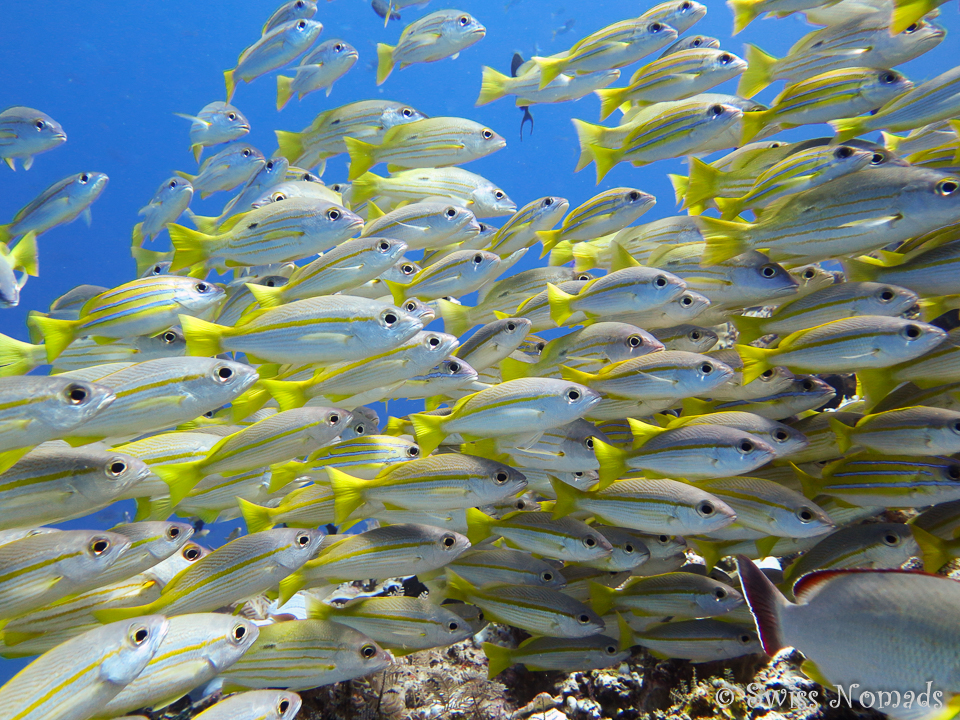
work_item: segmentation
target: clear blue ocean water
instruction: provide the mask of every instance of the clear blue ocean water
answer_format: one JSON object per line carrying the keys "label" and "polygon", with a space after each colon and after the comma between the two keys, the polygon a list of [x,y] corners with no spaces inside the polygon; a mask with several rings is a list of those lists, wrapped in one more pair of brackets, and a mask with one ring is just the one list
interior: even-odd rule
{"label": "clear blue ocean water", "polygon": [[[28,3],[5,0],[0,11],[4,42],[0,44],[0,109],[19,104],[40,109],[60,122],[68,135],[68,143],[37,158],[30,172],[0,166],[0,224],[52,183],[77,171],[107,172],[111,182],[92,209],[93,221],[89,228],[81,219],[40,236],[40,277],[29,279],[17,308],[0,311],[0,332],[22,340],[28,339],[24,320],[31,309],[45,310],[53,299],[80,283],[116,286],[137,276],[129,253],[131,228],[161,182],[176,170],[194,172],[197,166],[188,148],[188,122],[173,113],[196,113],[208,102],[226,99],[222,71],[234,66],[240,52],[258,39],[262,25],[280,3],[261,0],[202,3],[168,0],[157,2]],[[488,2],[465,0],[454,5],[433,0],[426,9],[408,8],[386,28],[367,0],[320,0],[316,19],[325,24],[321,40],[342,38],[356,47],[361,57],[351,71],[337,82],[329,98],[319,91],[276,112],[276,72],[239,87],[232,102],[251,120],[252,132],[245,138],[269,157],[277,149],[273,130],[302,130],[319,112],[357,100],[380,98],[405,102],[432,116],[462,116],[489,125],[507,139],[508,148],[465,167],[500,185],[519,206],[544,195],[565,196],[573,208],[600,190],[628,185],[655,194],[660,202],[640,222],[677,214],[667,173],[686,174],[683,160],[662,161],[640,169],[621,163],[596,187],[592,167],[574,175],[578,147],[571,117],[597,122],[599,101],[592,95],[577,102],[533,107],[534,135],[518,140],[521,113],[509,98],[475,109],[483,64],[508,74],[513,53],[549,55],[564,50],[583,36],[613,22],[639,14],[653,4],[622,0],[516,0]],[[395,44],[404,25],[425,13],[451,7],[470,12],[487,28],[486,37],[457,58],[395,71],[381,87],[375,86],[376,42]],[[744,42],[754,43],[778,57],[811,28],[799,17],[757,21],[731,39],[732,13],[717,0],[703,0],[709,14],[688,32],[718,37],[724,48],[741,55]],[[960,60],[960,20],[955,2],[942,6],[939,21],[949,33],[938,49],[897,68],[917,84],[946,70]],[[106,528],[122,520],[129,503],[64,526]],[[220,192],[202,202],[197,196],[191,206],[199,215],[218,215],[229,197]],[[346,155],[330,160],[323,179],[329,183],[346,180]],[[833,134],[825,127],[808,127],[781,134],[786,140]],[[217,545],[240,521],[219,524],[204,541]],[[0,661],[0,683],[29,661]],[[535,247],[513,272],[539,265]],[[756,97],[767,104],[783,86],[779,82]],[[166,251],[170,241],[165,233],[148,247]],[[735,80],[716,88],[717,92],[735,92]],[[410,407],[391,403],[391,414],[404,414]]]}

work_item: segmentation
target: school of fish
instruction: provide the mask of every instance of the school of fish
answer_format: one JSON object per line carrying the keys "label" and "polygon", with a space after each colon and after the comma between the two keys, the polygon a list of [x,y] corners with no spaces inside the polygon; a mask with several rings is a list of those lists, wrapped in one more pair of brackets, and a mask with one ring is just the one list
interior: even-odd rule
{"label": "school of fish", "polygon": [[[460,166],[506,148],[504,137],[481,123],[379,98],[327,108],[299,133],[279,129],[272,158],[243,140],[251,124],[232,102],[244,87],[277,69],[277,108],[334,85],[359,59],[355,47],[328,34],[336,25],[335,5],[320,17],[314,0],[291,0],[275,12],[225,76],[226,96],[185,117],[197,172],[177,172],[161,185],[131,232],[138,276],[114,288],[80,285],[29,317],[26,341],[0,335],[0,656],[37,658],[0,688],[0,720],[104,720],[166,706],[219,678],[223,699],[197,716],[205,720],[293,720],[302,705],[298,692],[379,672],[398,656],[464,641],[493,621],[524,631],[519,648],[484,642],[491,678],[513,665],[571,672],[617,666],[638,651],[701,663],[796,647],[817,683],[907,694],[932,685],[944,701],[886,710],[902,720],[926,720],[960,708],[960,584],[938,572],[960,555],[960,69],[913,82],[894,68],[944,42],[937,0],[730,0],[735,33],[758,18],[803,13],[814,28],[779,59],[749,44],[741,57],[691,30],[708,9],[694,0],[672,0],[592,33],[555,56],[515,58],[510,75],[485,66],[477,106],[511,96],[532,125],[531,106],[598,96],[601,123],[573,118],[581,149],[576,171],[594,164],[598,185],[614,165],[688,157],[688,176],[671,175],[680,214],[637,223],[659,200],[637,187],[606,188],[591,198],[533,197],[521,207],[498,185]],[[37,264],[39,236],[90,211],[109,178],[88,170],[57,181],[0,228],[0,305],[16,307]],[[442,9],[408,23],[396,45],[378,45],[376,84],[412,65],[455,57],[485,37],[481,18]],[[60,123],[38,110],[16,106],[0,113],[0,155],[13,171],[67,142]],[[55,525],[133,499],[137,516],[109,530],[60,530]],[[242,517],[248,531],[214,550],[195,542],[196,529]],[[776,139],[780,130],[829,122],[835,134],[792,142]],[[190,201],[216,193],[232,196],[217,218],[195,215]],[[371,404],[422,399],[424,411],[382,418]],[[406,592],[356,592],[360,581],[414,578]],[[408,2],[373,0],[385,22],[412,11]],[[347,154],[348,175],[321,180],[328,159]],[[750,97],[780,80],[785,87],[768,108]],[[544,259],[533,270],[511,271],[528,252]],[[713,92],[725,81],[738,81],[738,95]],[[147,245],[168,234],[170,252]]]}

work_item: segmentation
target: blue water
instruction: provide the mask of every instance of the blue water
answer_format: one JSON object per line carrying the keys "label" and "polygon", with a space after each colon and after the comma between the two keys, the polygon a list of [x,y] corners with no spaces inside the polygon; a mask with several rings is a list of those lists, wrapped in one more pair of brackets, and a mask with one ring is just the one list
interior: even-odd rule
{"label": "blue water", "polygon": [[[31,171],[0,169],[0,224],[52,183],[77,171],[107,172],[111,182],[92,209],[93,221],[89,227],[81,220],[52,230],[40,237],[40,277],[29,279],[18,308],[0,311],[0,333],[28,340],[24,322],[29,309],[45,310],[53,299],[80,283],[116,286],[135,277],[135,266],[129,254],[130,234],[139,210],[174,170],[196,171],[187,136],[189,123],[173,113],[196,113],[208,102],[224,99],[223,70],[233,67],[240,52],[258,39],[261,27],[279,3],[260,1],[201,3],[172,0],[157,2],[30,3],[6,1],[2,8],[3,41],[0,45],[0,108],[19,104],[43,110],[61,123],[68,135],[68,143],[37,158]],[[513,53],[549,55],[563,50],[585,35],[615,21],[637,15],[652,4],[612,0],[512,0],[508,3],[464,0],[454,6],[472,14],[487,27],[486,37],[455,59],[395,71],[379,89],[375,84],[376,42],[395,44],[404,25],[428,12],[452,6],[435,0],[426,9],[409,8],[386,29],[365,0],[320,1],[316,19],[325,24],[321,39],[342,38],[356,47],[361,58],[327,98],[319,91],[277,113],[275,73],[239,87],[233,101],[251,121],[250,141],[269,157],[276,148],[274,129],[300,131],[321,111],[361,99],[382,98],[405,102],[432,116],[462,116],[487,124],[507,139],[508,148],[466,166],[499,185],[520,206],[546,194],[566,197],[573,208],[601,189],[628,185],[656,195],[660,202],[641,222],[676,214],[668,173],[686,174],[682,160],[663,161],[641,169],[619,164],[597,189],[592,168],[573,174],[579,147],[570,117],[597,122],[599,103],[593,95],[574,103],[533,107],[535,127],[532,137],[517,138],[521,114],[509,98],[475,109],[483,64],[508,74]],[[722,3],[708,0],[708,15],[688,32],[720,37],[723,47],[739,54],[748,41],[779,57],[811,28],[798,16],[776,21],[757,21],[731,40],[732,14]],[[944,5],[938,22],[948,29],[948,38],[934,51],[897,68],[916,83],[930,78],[958,62],[960,26],[955,3]],[[124,506],[72,523],[72,527],[109,526],[122,520]],[[199,215],[218,215],[229,197],[220,192],[202,202],[197,196],[192,207]],[[346,180],[346,155],[329,161],[325,182]],[[832,134],[826,126],[804,128],[781,135],[787,139]],[[0,682],[28,661],[0,661]],[[538,248],[534,248],[513,272],[537,265]],[[783,86],[778,83],[756,97],[767,104]],[[206,539],[216,542],[240,522],[231,522]],[[165,233],[148,248],[166,250],[169,242]],[[735,92],[735,80],[718,87],[717,92]],[[395,414],[407,408],[390,406]]]}

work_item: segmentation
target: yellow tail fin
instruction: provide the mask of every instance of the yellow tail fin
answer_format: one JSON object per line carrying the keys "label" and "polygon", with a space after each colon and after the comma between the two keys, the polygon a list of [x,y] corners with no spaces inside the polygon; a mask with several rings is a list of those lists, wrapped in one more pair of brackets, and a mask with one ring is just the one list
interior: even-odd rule
{"label": "yellow tail fin", "polygon": [[327,472],[334,495],[335,517],[335,524],[341,525],[357,510],[365,504],[364,492],[367,481],[349,475],[333,467],[328,467]]}
{"label": "yellow tail fin", "polygon": [[275,133],[279,146],[278,153],[289,160],[291,164],[295,163],[298,158],[303,154],[303,135],[300,133],[276,130]]}
{"label": "yellow tail fin", "polygon": [[242,498],[237,498],[241,514],[246,524],[248,534],[259,532],[273,528],[274,524],[270,513],[270,509],[250,502]]}
{"label": "yellow tail fin", "polygon": [[382,43],[377,43],[377,55],[378,61],[376,83],[378,86],[383,84],[392,72],[394,65],[393,55],[395,47]]}
{"label": "yellow tail fin", "polygon": [[711,265],[719,263],[744,253],[751,249],[748,242],[747,233],[752,226],[748,223],[726,221],[701,215],[702,220],[703,234],[707,243],[701,259],[702,264]]}
{"label": "yellow tail fin", "polygon": [[377,162],[375,154],[378,146],[347,136],[344,139],[350,159],[348,179],[352,181],[359,177],[371,169]]}
{"label": "yellow tail fin", "polygon": [[466,510],[465,514],[467,526],[467,536],[472,545],[476,545],[494,534],[493,526],[496,524],[497,520],[487,515],[477,508],[471,508]]}
{"label": "yellow tail fin", "polygon": [[[867,118],[858,117],[834,120],[828,123],[834,130],[836,134],[834,142],[839,143],[845,142],[866,132],[866,127]],[[751,114],[747,113],[745,116]]]}
{"label": "yellow tail fin", "polygon": [[851,437],[854,428],[833,417],[827,419],[829,424],[836,435],[838,447],[843,454],[847,453],[854,443]]}
{"label": "yellow tail fin", "polygon": [[764,335],[763,326],[768,319],[759,317],[742,315],[732,315],[728,317],[729,321],[733,323],[739,334],[738,341],[743,344],[747,344],[756,340]]}
{"label": "yellow tail fin", "polygon": [[563,72],[568,62],[566,58],[542,57],[532,57],[531,60],[540,70],[540,75],[539,90],[543,89]]}
{"label": "yellow tail fin", "polygon": [[488,660],[488,680],[494,678],[514,664],[512,656],[512,651],[508,648],[502,647],[489,642],[483,642],[482,647],[483,651]]}
{"label": "yellow tail fin", "polygon": [[181,326],[185,337],[188,354],[193,356],[214,357],[224,352],[222,345],[222,336],[229,328],[220,325],[187,315],[180,315]]}
{"label": "yellow tail fin", "polygon": [[604,88],[593,91],[599,97],[601,102],[600,115],[600,120],[604,120],[618,108],[624,101],[626,97],[626,88]]}
{"label": "yellow tail fin", "polygon": [[177,505],[196,485],[204,476],[202,461],[155,466],[151,468],[152,472],[160,478],[170,489],[170,498],[171,506]]}
{"label": "yellow tail fin", "polygon": [[246,286],[262,309],[277,307],[284,304],[284,290],[286,286],[276,287],[247,283]]}
{"label": "yellow tail fin", "polygon": [[718,170],[697,158],[691,156],[689,162],[689,172],[683,206],[686,207],[699,204],[716,196],[722,173]]}
{"label": "yellow tail fin", "polygon": [[28,323],[35,327],[43,337],[47,360],[51,364],[75,339],[80,321],[64,320],[47,317],[38,314],[29,316]]}
{"label": "yellow tail fin", "polygon": [[354,180],[352,186],[351,201],[352,207],[357,207],[366,201],[371,199],[379,193],[380,182],[384,179],[380,176],[369,172]]}
{"label": "yellow tail fin", "polygon": [[301,407],[306,404],[307,398],[304,389],[308,381],[292,381],[262,380],[262,387],[278,402],[282,411]]}
{"label": "yellow tail fin", "polygon": [[610,613],[613,609],[614,604],[618,594],[617,589],[602,585],[596,582],[590,582],[589,586],[590,602],[591,606],[595,613],[602,616]]}
{"label": "yellow tail fin", "polygon": [[947,542],[915,525],[909,525],[916,541],[920,548],[924,565],[924,570],[929,573],[935,573],[954,558],[948,550]]}
{"label": "yellow tail fin", "polygon": [[770,122],[774,111],[766,110],[764,111],[753,111],[743,113],[742,120],[742,128],[741,145],[747,144],[763,130]]}
{"label": "yellow tail fin", "polygon": [[627,459],[627,453],[619,448],[615,447],[595,438],[594,443],[594,452],[599,463],[599,477],[598,490],[605,489],[619,478],[628,470]]}
{"label": "yellow tail fin", "polygon": [[734,14],[734,24],[733,35],[737,34],[750,24],[761,13],[759,0],[728,0],[727,4]]}
{"label": "yellow tail fin", "polygon": [[734,345],[743,363],[743,371],[742,384],[745,385],[760,377],[764,372],[776,366],[772,359],[778,352],[774,349],[764,348],[748,345]]}
{"label": "yellow tail fin", "polygon": [[224,77],[227,96],[227,103],[230,103],[234,94],[236,87],[235,70],[231,69],[224,72]]}
{"label": "yellow tail fin", "polygon": [[558,519],[574,512],[578,508],[577,503],[582,494],[578,489],[556,478],[550,477],[550,483],[556,496],[556,501],[552,510],[552,515],[553,519]]}
{"label": "yellow tail fin", "polygon": [[438,299],[437,306],[444,323],[445,332],[459,337],[465,333],[472,325],[469,319],[469,313],[470,307],[457,304],[443,299]]}
{"label": "yellow tail fin", "polygon": [[206,234],[171,222],[167,227],[174,250],[174,255],[170,269],[171,273],[205,262],[209,256],[209,248],[214,238]]}
{"label": "yellow tail fin", "polygon": [[409,418],[413,424],[416,440],[421,449],[421,456],[425,457],[431,453],[440,445],[447,435],[443,428],[446,417],[437,415],[413,414]]}
{"label": "yellow tail fin", "polygon": [[558,326],[562,326],[575,312],[571,307],[571,303],[577,297],[574,295],[570,295],[551,283],[547,283],[547,293],[551,317]]}
{"label": "yellow tail fin", "polygon": [[481,106],[502,98],[506,93],[507,84],[510,80],[509,76],[503,74],[485,65],[482,70],[481,90],[477,100],[474,106]]}
{"label": "yellow tail fin", "polygon": [[36,234],[33,230],[22,237],[15,247],[11,250],[7,259],[11,268],[21,270],[27,274],[34,277],[38,276],[38,254],[36,242]]}
{"label": "yellow tail fin", "polygon": [[293,93],[292,85],[294,78],[283,76],[277,76],[277,112],[281,111],[286,105],[292,97]]}
{"label": "yellow tail fin", "polygon": [[34,368],[47,362],[45,348],[41,345],[36,345],[20,341],[5,335],[0,334],[0,376],[24,375]]}
{"label": "yellow tail fin", "polygon": [[[575,168],[575,172],[579,172],[593,161],[593,155],[589,148],[590,145],[601,145],[604,134],[609,130],[606,127],[589,123],[579,119],[571,119],[578,136],[580,152],[577,164]],[[545,242],[545,251],[548,249]]]}
{"label": "yellow tail fin", "polygon": [[588,148],[594,159],[596,166],[596,184],[599,184],[602,180],[623,158],[623,151],[620,149],[611,149],[595,145],[589,145]]}
{"label": "yellow tail fin", "polygon": [[738,86],[738,95],[747,98],[751,98],[769,85],[772,81],[772,76],[775,64],[778,59],[768,54],[754,45],[746,43],[746,60],[748,65],[747,69],[740,78]]}

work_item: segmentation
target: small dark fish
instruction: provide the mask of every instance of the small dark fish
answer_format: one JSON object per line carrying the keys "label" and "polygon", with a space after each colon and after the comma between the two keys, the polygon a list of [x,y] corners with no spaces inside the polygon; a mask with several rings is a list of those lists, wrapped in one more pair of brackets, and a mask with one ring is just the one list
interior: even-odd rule
{"label": "small dark fish", "polygon": [[[529,110],[529,106],[520,106],[519,108],[523,114],[520,129],[520,140],[522,141],[523,128],[528,119],[531,127],[530,134],[532,135],[534,123],[533,118]],[[511,62],[511,77],[517,77],[517,70],[524,64],[524,60],[520,53],[515,53]]]}
{"label": "small dark fish", "polygon": [[575,19],[570,18],[562,25],[554,30],[551,38],[555,40],[558,35],[564,34],[568,32],[572,29],[575,24]]}

